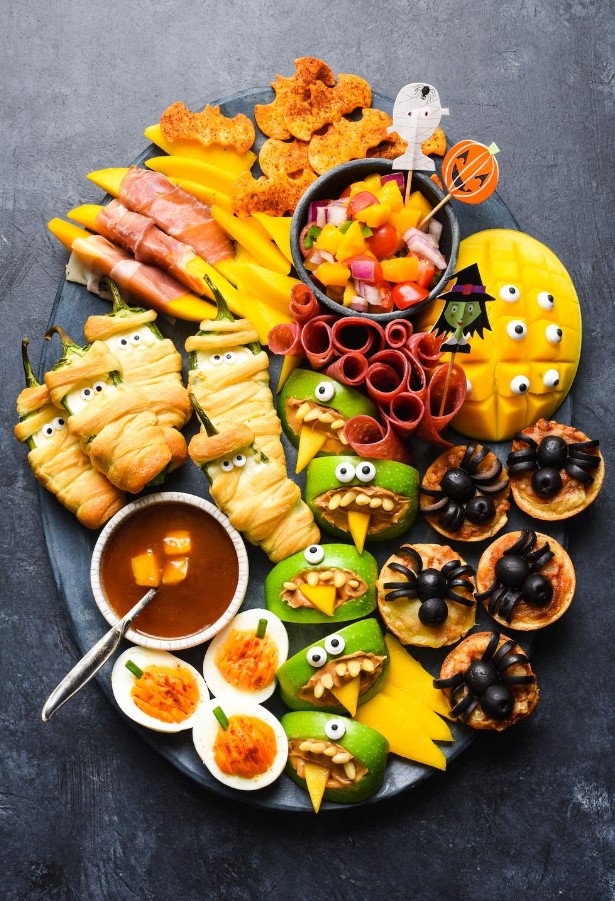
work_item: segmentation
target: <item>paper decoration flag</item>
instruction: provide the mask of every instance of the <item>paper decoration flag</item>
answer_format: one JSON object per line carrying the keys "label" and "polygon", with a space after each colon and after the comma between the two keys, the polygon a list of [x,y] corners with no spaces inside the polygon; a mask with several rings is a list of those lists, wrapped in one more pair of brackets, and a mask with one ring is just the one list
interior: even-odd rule
{"label": "paper decoration flag", "polygon": [[435,171],[435,164],[433,160],[422,153],[422,143],[430,138],[438,126],[442,117],[449,114],[449,109],[441,107],[438,91],[431,85],[423,83],[413,83],[405,86],[398,93],[393,110],[393,125],[388,128],[388,133],[395,132],[408,143],[406,151],[400,156],[393,160],[393,168],[413,170]]}
{"label": "paper decoration flag", "polygon": [[470,204],[478,204],[484,201],[496,190],[499,174],[499,167],[494,155],[500,151],[495,142],[488,146],[472,140],[464,140],[454,145],[445,155],[442,165],[442,178],[449,195],[462,202]]}
{"label": "paper decoration flag", "polygon": [[440,347],[441,352],[470,353],[469,338],[476,333],[482,338],[484,329],[491,330],[485,303],[494,300],[493,296],[487,293],[477,264],[473,263],[453,275],[451,279],[456,278],[456,283],[449,291],[437,297],[444,301],[445,305],[432,330],[437,335],[446,335],[450,337]]}

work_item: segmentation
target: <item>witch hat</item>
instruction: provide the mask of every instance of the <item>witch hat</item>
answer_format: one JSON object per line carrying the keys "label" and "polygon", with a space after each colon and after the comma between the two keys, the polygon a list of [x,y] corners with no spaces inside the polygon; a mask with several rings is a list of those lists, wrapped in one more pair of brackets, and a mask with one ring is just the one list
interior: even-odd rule
{"label": "witch hat", "polygon": [[438,299],[442,299],[448,302],[451,300],[471,299],[483,301],[490,301],[496,299],[486,292],[477,263],[473,263],[449,277],[446,281],[451,281],[457,279],[456,283],[449,292],[438,295]]}

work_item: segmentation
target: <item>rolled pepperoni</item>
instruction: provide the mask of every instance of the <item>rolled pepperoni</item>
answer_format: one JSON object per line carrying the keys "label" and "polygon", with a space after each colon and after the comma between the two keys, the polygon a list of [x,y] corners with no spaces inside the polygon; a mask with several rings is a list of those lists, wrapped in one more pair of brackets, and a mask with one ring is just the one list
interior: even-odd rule
{"label": "rolled pepperoni", "polygon": [[385,416],[397,435],[406,441],[415,432],[424,415],[425,406],[418,394],[403,392],[392,399],[388,412]]}
{"label": "rolled pepperoni", "polygon": [[443,341],[446,336],[437,336],[431,332],[419,332],[410,336],[406,345],[408,349],[417,360],[423,369],[433,369],[439,362],[442,355],[440,348]]}
{"label": "rolled pepperoni", "polygon": [[393,397],[407,390],[411,375],[411,363],[408,355],[399,350],[388,349],[375,354],[369,361],[369,368],[365,384],[369,397],[383,409],[387,411]]}
{"label": "rolled pepperoni", "polygon": [[[436,369],[428,385],[425,407],[425,413],[416,431],[416,436],[430,443],[445,447],[453,446],[451,442],[446,441],[440,434],[459,411],[465,400],[467,389],[467,381],[463,368],[453,363],[452,368],[445,364]],[[446,399],[442,415],[440,415],[440,406],[446,389]]]}
{"label": "rolled pepperoni", "polygon": [[343,430],[343,435],[349,445],[359,456],[378,459],[387,459],[408,464],[412,461],[408,450],[394,432],[388,420],[383,425],[371,416],[365,415],[359,415],[349,419]]}
{"label": "rolled pepperoni", "polygon": [[407,344],[408,340],[413,332],[413,328],[412,324],[409,320],[401,319],[397,319],[386,324],[385,331],[386,346],[395,349],[399,349]]}
{"label": "rolled pepperoni", "polygon": [[301,333],[301,339],[305,355],[313,368],[321,369],[333,360],[336,356],[332,340],[332,323],[336,320],[335,316],[328,315],[315,317],[304,324]]}
{"label": "rolled pepperoni", "polygon": [[344,384],[354,387],[358,387],[364,383],[367,375],[369,366],[367,358],[363,354],[356,352],[348,352],[340,357],[328,366],[325,370],[325,374]]}
{"label": "rolled pepperoni", "polygon": [[289,304],[289,311],[294,320],[301,325],[323,313],[323,309],[312,290],[302,282],[294,285],[291,291],[291,298]]}
{"label": "rolled pepperoni", "polygon": [[370,356],[382,350],[385,345],[385,335],[384,330],[378,322],[361,317],[351,316],[337,319],[332,330],[333,345],[338,355],[353,351],[361,353],[366,356]]}
{"label": "rolled pepperoni", "polygon": [[427,389],[427,378],[426,371],[417,358],[406,346],[399,351],[405,356],[408,361],[409,367],[408,381],[406,387],[409,392],[417,394],[424,401]]}
{"label": "rolled pepperoni", "polygon": [[280,323],[273,326],[270,330],[268,336],[268,345],[271,352],[276,354],[283,355],[304,356],[303,346],[301,338],[301,327],[297,322],[292,323]]}

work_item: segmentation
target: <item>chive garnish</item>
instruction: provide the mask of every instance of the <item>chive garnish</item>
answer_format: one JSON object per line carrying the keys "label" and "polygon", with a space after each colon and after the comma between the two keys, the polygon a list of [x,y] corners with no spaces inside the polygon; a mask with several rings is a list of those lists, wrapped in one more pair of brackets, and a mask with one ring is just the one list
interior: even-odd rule
{"label": "chive garnish", "polygon": [[258,622],[256,633],[257,638],[262,639],[265,635],[268,623],[267,619],[261,618]]}
{"label": "chive garnish", "polygon": [[220,706],[216,706],[212,711],[217,720],[220,725],[224,730],[228,729],[229,725],[229,720]]}
{"label": "chive garnish", "polygon": [[143,676],[144,672],[131,660],[126,660],[125,666],[135,677],[139,679]]}

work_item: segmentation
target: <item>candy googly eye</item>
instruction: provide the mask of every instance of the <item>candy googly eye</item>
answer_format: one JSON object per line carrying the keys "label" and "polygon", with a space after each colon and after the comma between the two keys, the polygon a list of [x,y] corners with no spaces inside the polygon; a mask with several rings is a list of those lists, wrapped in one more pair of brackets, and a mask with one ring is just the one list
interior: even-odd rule
{"label": "candy googly eye", "polygon": [[555,369],[550,369],[545,372],[543,379],[543,382],[546,387],[550,388],[554,388],[558,386],[560,382],[560,376],[559,372]]}
{"label": "candy googly eye", "polygon": [[510,338],[516,341],[522,341],[527,335],[527,325],[521,320],[513,320],[507,324],[507,333]]}
{"label": "candy googly eye", "polygon": [[335,392],[335,386],[330,382],[325,382],[323,381],[316,386],[315,392],[315,396],[318,401],[327,402],[333,399]]}
{"label": "candy googly eye", "polygon": [[335,476],[338,481],[342,483],[348,483],[354,478],[356,473],[355,468],[351,463],[339,463],[335,471]]}
{"label": "candy googly eye", "polygon": [[338,634],[328,635],[324,642],[325,650],[330,654],[336,656],[344,652],[345,646],[345,640]]}
{"label": "candy googly eye", "polygon": [[325,725],[325,733],[327,737],[333,741],[336,741],[342,738],[346,732],[346,723],[341,719],[335,719],[328,721]]}
{"label": "candy googly eye", "polygon": [[118,340],[118,346],[120,350],[126,349],[129,345],[129,338],[125,336],[121,336]]}
{"label": "candy googly eye", "polygon": [[515,377],[511,381],[510,386],[512,393],[518,396],[527,393],[530,387],[528,378],[520,375]]}
{"label": "candy googly eye", "polygon": [[103,381],[97,381],[92,386],[95,394],[101,394],[105,389],[107,387],[105,382]]}
{"label": "candy googly eye", "polygon": [[537,301],[540,307],[546,310],[552,310],[554,307],[555,300],[553,295],[547,292],[540,292],[537,297]]}
{"label": "candy googly eye", "polygon": [[234,464],[232,460],[228,459],[223,459],[220,464],[221,468],[223,472],[230,472],[234,468]]}
{"label": "candy googly eye", "polygon": [[41,429],[42,436],[46,438],[51,438],[55,432],[55,427],[54,429],[53,423],[46,423]]}
{"label": "candy googly eye", "polygon": [[229,365],[231,365],[235,363],[237,358],[235,353],[231,351],[229,351],[224,354],[224,362]]}
{"label": "candy googly eye", "polygon": [[371,482],[376,477],[376,469],[374,464],[370,462],[362,462],[356,468],[356,477],[363,483]]}
{"label": "candy googly eye", "polygon": [[514,285],[504,285],[500,291],[500,298],[506,302],[515,302],[521,297],[521,293],[518,287]]}
{"label": "candy googly eye", "polygon": [[324,648],[319,646],[315,646],[307,650],[306,658],[308,663],[315,668],[321,668],[327,661],[327,654]]}
{"label": "candy googly eye", "polygon": [[136,346],[142,343],[142,336],[140,332],[135,332],[130,335],[130,342],[135,346]]}
{"label": "candy googly eye", "polygon": [[215,366],[219,365],[222,363],[222,359],[223,359],[221,354],[212,354],[210,357],[210,363]]}
{"label": "candy googly eye", "polygon": [[233,463],[235,467],[243,468],[246,465],[247,459],[244,454],[238,453],[233,458]]}
{"label": "candy googly eye", "polygon": [[81,390],[80,395],[84,401],[89,402],[94,396],[94,392],[92,386],[86,386]]}
{"label": "candy googly eye", "polygon": [[55,431],[61,431],[65,426],[65,420],[61,417],[55,417],[52,424]]}
{"label": "candy googly eye", "polygon": [[546,329],[546,337],[549,342],[553,344],[557,344],[561,343],[563,336],[563,332],[562,328],[554,324],[549,324]]}
{"label": "candy googly eye", "polygon": [[310,545],[304,552],[304,556],[307,562],[311,564],[318,564],[324,559],[325,553],[324,548],[319,545]]}

